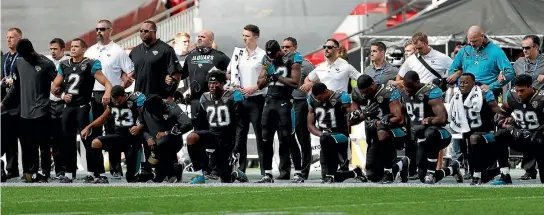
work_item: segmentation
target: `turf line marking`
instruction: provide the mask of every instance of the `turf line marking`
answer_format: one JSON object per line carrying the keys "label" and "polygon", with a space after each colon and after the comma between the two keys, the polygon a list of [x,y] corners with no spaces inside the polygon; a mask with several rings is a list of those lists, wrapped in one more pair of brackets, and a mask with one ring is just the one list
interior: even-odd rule
{"label": "turf line marking", "polygon": [[123,187],[138,188],[161,187],[192,187],[190,188],[199,187],[256,187],[267,188],[272,187],[295,188],[299,187],[310,188],[342,188],[365,187],[394,187],[423,188],[434,188],[438,187],[442,188],[447,187],[470,187],[478,189],[479,188],[497,188],[501,189],[506,188],[520,188],[527,187],[544,188],[543,184],[539,183],[531,184],[517,184],[502,186],[491,185],[487,184],[474,186],[469,183],[454,184],[438,183],[440,184],[428,185],[414,182],[406,183],[381,184],[373,183],[352,183],[348,182],[344,183],[324,184],[317,182],[311,182],[307,183],[269,183],[265,184],[253,183],[212,183],[193,185],[194,184],[178,183],[171,184],[159,183],[123,183],[101,184],[94,184],[74,183],[70,184],[54,183],[1,183],[1,187],[79,187]]}
{"label": "turf line marking", "polygon": [[64,212],[60,213],[39,213],[23,214],[18,214],[21,215],[83,215],[92,214],[92,212]]}

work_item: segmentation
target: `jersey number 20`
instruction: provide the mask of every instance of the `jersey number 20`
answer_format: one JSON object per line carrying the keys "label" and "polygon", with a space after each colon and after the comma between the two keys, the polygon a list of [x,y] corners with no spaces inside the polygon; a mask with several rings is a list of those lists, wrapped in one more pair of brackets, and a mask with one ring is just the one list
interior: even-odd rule
{"label": "jersey number 20", "polygon": [[207,114],[210,126],[215,127],[222,126],[226,126],[230,124],[230,116],[229,111],[227,106],[223,105],[222,106],[218,106],[216,107],[212,106],[208,106],[206,109]]}

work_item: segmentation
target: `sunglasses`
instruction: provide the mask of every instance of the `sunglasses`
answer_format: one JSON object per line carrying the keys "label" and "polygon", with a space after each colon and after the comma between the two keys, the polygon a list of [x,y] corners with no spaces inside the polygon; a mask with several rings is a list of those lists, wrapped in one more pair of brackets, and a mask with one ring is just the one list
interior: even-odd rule
{"label": "sunglasses", "polygon": [[324,44],[323,49],[330,49],[337,48],[337,47],[330,45],[325,45]]}
{"label": "sunglasses", "polygon": [[288,49],[292,47],[293,46],[281,46],[282,49]]}
{"label": "sunglasses", "polygon": [[155,30],[152,30],[142,29],[138,31],[141,33],[145,33],[143,34],[151,32],[155,32]]}
{"label": "sunglasses", "polygon": [[104,28],[95,28],[95,29],[98,33],[99,31],[103,32],[109,29],[112,29],[110,28],[102,27]]}
{"label": "sunglasses", "polygon": [[526,46],[521,48],[524,50],[528,50],[532,48],[532,46]]}

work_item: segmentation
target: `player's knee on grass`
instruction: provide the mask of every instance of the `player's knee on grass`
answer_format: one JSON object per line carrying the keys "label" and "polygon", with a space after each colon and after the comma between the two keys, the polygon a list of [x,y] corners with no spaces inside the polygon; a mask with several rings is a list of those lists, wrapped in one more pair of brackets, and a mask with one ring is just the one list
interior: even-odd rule
{"label": "player's knee on grass", "polygon": [[384,130],[379,130],[377,133],[378,139],[381,143],[381,141],[385,141],[390,138],[390,136],[389,132],[388,132]]}
{"label": "player's knee on grass", "polygon": [[193,132],[187,136],[187,144],[189,145],[193,145],[197,143],[199,141],[200,137],[197,133]]}
{"label": "player's knee on grass", "polygon": [[92,148],[99,149],[103,148],[102,147],[102,142],[98,139],[94,139],[92,142]]}

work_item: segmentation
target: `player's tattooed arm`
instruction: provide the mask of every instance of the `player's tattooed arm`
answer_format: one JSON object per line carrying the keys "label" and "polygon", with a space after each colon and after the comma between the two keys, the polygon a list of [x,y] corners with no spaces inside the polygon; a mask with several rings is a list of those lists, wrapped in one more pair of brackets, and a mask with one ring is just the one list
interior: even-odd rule
{"label": "player's tattooed arm", "polygon": [[435,117],[430,117],[426,118],[423,120],[424,124],[436,125],[445,124],[447,121],[447,112],[444,103],[443,103],[441,98],[439,98],[435,99],[429,100],[429,105],[431,106],[432,110],[435,115]]}
{"label": "player's tattooed arm", "polygon": [[266,87],[267,81],[266,74],[266,70],[263,68],[260,73],[258,78],[257,85],[259,90],[260,90]]}
{"label": "player's tattooed arm", "polygon": [[317,136],[319,137],[323,134],[315,125],[315,115],[314,111],[312,107],[309,107],[308,110],[307,121],[307,125],[308,129],[312,134]]}
{"label": "player's tattooed arm", "polygon": [[301,68],[301,64],[299,63],[294,63],[291,67],[291,75],[289,78],[280,76],[278,77],[278,81],[286,85],[294,88],[298,88],[300,82]]}
{"label": "player's tattooed arm", "polygon": [[104,113],[95,120],[92,122],[81,131],[80,134],[82,139],[86,139],[89,134],[90,134],[90,130],[93,128],[102,127],[105,123],[111,114],[111,108],[108,106],[106,106]]}
{"label": "player's tattooed arm", "polygon": [[402,110],[402,104],[401,104],[399,99],[398,99],[389,103],[389,107],[391,115],[389,119],[389,123],[392,125],[402,125],[404,124],[404,120],[405,118],[404,113]]}

